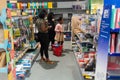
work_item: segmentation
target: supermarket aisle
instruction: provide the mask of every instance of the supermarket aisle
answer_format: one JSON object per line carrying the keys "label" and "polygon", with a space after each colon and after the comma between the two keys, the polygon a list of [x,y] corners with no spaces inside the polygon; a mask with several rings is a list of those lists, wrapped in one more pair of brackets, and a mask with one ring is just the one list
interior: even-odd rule
{"label": "supermarket aisle", "polygon": [[70,49],[71,47],[69,46],[71,46],[70,42],[65,42],[64,47],[65,50],[62,56],[63,57],[57,57],[53,55],[52,51],[49,51],[50,57],[51,59],[55,61],[55,64],[53,65],[48,64],[44,63],[45,62],[40,63],[37,61],[41,58],[38,57],[32,68],[30,76],[26,79],[29,80],[82,80],[79,70],[79,69],[76,62],[75,61],[74,55]]}

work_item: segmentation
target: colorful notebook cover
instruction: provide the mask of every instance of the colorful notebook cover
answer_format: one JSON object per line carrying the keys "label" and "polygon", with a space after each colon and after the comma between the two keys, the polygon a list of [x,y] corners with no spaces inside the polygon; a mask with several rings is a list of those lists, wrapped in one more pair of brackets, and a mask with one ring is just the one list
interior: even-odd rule
{"label": "colorful notebook cover", "polygon": [[116,49],[116,53],[120,53],[120,34],[118,34],[117,39],[117,44]]}
{"label": "colorful notebook cover", "polygon": [[111,22],[111,28],[114,29],[115,27],[115,23],[116,13],[116,9],[112,9],[112,13]]}
{"label": "colorful notebook cover", "polygon": [[115,41],[116,35],[115,34],[111,34],[111,43],[110,48],[110,52],[113,53],[115,52]]}
{"label": "colorful notebook cover", "polygon": [[115,24],[116,28],[120,28],[120,8],[118,8],[116,14],[116,26]]}

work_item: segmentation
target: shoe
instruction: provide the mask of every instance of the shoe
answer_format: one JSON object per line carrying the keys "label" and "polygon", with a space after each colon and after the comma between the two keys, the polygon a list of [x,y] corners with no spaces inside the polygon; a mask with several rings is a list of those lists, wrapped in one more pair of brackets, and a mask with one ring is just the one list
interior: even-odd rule
{"label": "shoe", "polygon": [[49,64],[54,64],[54,62],[50,60],[46,60],[46,63]]}
{"label": "shoe", "polygon": [[41,62],[46,61],[46,59],[45,58],[41,58],[40,61]]}

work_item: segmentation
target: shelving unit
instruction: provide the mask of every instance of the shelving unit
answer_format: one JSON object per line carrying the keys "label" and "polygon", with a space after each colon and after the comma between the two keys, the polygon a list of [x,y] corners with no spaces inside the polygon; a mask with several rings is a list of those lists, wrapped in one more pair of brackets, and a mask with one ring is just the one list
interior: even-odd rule
{"label": "shelving unit", "polygon": [[111,56],[120,56],[120,53],[108,53],[110,57]]}
{"label": "shelving unit", "polygon": [[[80,72],[82,72],[82,74],[85,79],[86,80],[93,80],[95,76],[95,72],[94,71],[90,71],[89,73],[89,71],[85,71],[84,68],[79,68]],[[75,54],[75,58],[79,67],[81,67],[80,64],[78,56],[74,53]],[[76,53],[77,53],[77,52],[76,51]],[[79,52],[78,51],[78,53],[79,53]]]}
{"label": "shelving unit", "polygon": [[[3,48],[6,52],[6,56],[7,60],[6,58],[7,63],[5,67],[1,68],[0,69],[0,78],[3,80],[15,80],[19,77],[22,77],[17,74],[23,74],[22,73],[22,70],[21,73],[19,73],[19,69],[17,73],[16,69],[17,71],[18,67],[17,69],[17,65],[21,65],[17,63],[24,61],[26,55],[29,55],[26,57],[29,57],[28,61],[32,61],[29,63],[24,63],[23,67],[27,68],[28,69],[30,70],[25,70],[23,72],[28,73],[26,72],[30,71],[31,66],[33,65],[34,61],[38,55],[39,54],[40,44],[35,42],[36,41],[33,41],[34,36],[31,35],[35,33],[33,33],[30,29],[29,31],[31,31],[27,33],[31,34],[30,37],[27,35],[21,35],[25,33],[19,31],[16,34],[14,30],[16,28],[23,29],[26,33],[25,26],[28,26],[27,30],[28,29],[30,28],[33,29],[29,26],[32,26],[32,22],[31,24],[25,23],[23,24],[25,25],[22,25],[18,23],[17,24],[17,19],[29,19],[30,17],[30,21],[32,21],[31,18],[32,14],[31,16],[25,15],[17,15],[15,16],[11,15],[10,9],[4,9],[1,14],[3,15],[1,17],[0,15],[0,20],[2,23],[6,23],[2,26],[4,26],[4,33],[5,39],[3,44],[0,44],[0,48]],[[27,53],[30,49],[32,52],[33,53]],[[26,75],[23,77],[25,78]],[[7,12],[5,11],[8,10]],[[6,15],[7,15],[7,19],[6,16]],[[8,14],[10,15],[8,15],[6,14]],[[31,45],[30,43],[31,41]],[[17,42],[18,44],[16,44]],[[17,47],[15,46],[17,45]],[[26,60],[27,62],[27,59]]]}
{"label": "shelving unit", "polygon": [[[119,28],[116,28],[116,24],[115,23],[117,23],[117,22],[116,20],[114,24],[113,22],[113,11],[111,11],[115,8],[116,8],[117,4],[116,2],[115,7],[113,5],[110,4],[114,4],[114,0],[112,3],[110,1],[109,4],[104,6],[104,8],[101,22],[100,33],[98,43],[97,61],[96,68],[96,73],[95,80],[119,80],[120,78],[120,61],[119,56],[120,58],[120,52],[117,52],[117,45],[119,45],[119,43],[116,43],[119,41],[119,37],[116,37],[117,34],[119,34],[120,30]],[[109,16],[105,17],[105,14],[106,10],[109,11],[107,15]],[[116,19],[118,17],[116,13],[114,13],[115,14],[114,18],[115,16],[115,21]],[[112,24],[113,23],[114,27],[114,29],[112,29],[112,27],[111,22]],[[113,34],[115,34],[115,38],[114,39]],[[102,65],[103,63],[104,61],[104,65]],[[108,2],[106,0],[104,1]],[[104,27],[105,26],[107,27]],[[102,76],[104,77],[101,77]]]}
{"label": "shelving unit", "polygon": [[[120,65],[119,65],[119,62],[120,62],[119,57],[120,57],[120,52],[116,52],[116,49],[115,52],[111,53],[108,52],[108,64],[107,65],[109,66],[107,67],[107,80],[119,80],[120,79]],[[117,29],[115,28],[115,29],[110,29],[110,33],[111,35],[115,33],[115,34],[119,34],[120,30],[119,28]],[[110,41],[111,42],[111,39],[109,39]],[[115,59],[115,62],[114,62],[114,59]],[[112,49],[109,47],[110,49]],[[118,40],[119,40],[119,39]],[[111,44],[111,43],[110,43]],[[118,43],[119,44],[119,43]],[[115,44],[114,44],[115,45]],[[110,45],[111,46],[111,45]]]}
{"label": "shelving unit", "polygon": [[113,33],[119,33],[120,31],[119,27],[118,29],[111,29],[110,32]]}
{"label": "shelving unit", "polygon": [[[85,79],[86,80],[93,80],[95,76],[95,68],[94,70],[95,66],[94,63],[97,63],[95,62],[94,61],[95,58],[94,58],[92,58],[96,56],[95,52],[96,54],[96,50],[95,48],[96,46],[97,42],[94,42],[94,38],[96,37],[93,37],[97,35],[97,31],[96,33],[95,31],[96,34],[92,35],[94,34],[91,34],[91,32],[94,33],[91,31],[89,31],[93,29],[90,29],[89,30],[87,29],[91,26],[89,24],[88,26],[86,22],[86,26],[85,23],[84,23],[82,24],[78,26],[81,27],[82,30],[80,31],[84,30],[82,31],[87,30],[84,32],[88,32],[89,33],[75,32],[71,32],[75,35],[72,37],[72,41],[73,39],[75,44],[76,43],[77,46],[74,48],[73,49],[76,59],[77,62],[79,67],[80,67],[80,71],[81,71],[83,76]],[[93,59],[93,61],[92,66],[93,64],[92,68],[91,67],[88,71],[88,68],[87,68],[90,62],[90,60],[91,60]],[[83,19],[85,20],[88,19],[86,20],[90,20],[88,16],[86,19]],[[81,18],[80,19],[82,18],[79,16],[77,16]],[[89,35],[89,37],[86,36]],[[95,18],[94,20],[96,20]],[[91,20],[90,22],[92,22]],[[83,25],[84,24],[84,28]],[[93,46],[94,46],[95,46],[94,48]],[[73,45],[73,42],[72,43]]]}
{"label": "shelving unit", "polygon": [[[26,19],[30,19],[30,21],[31,21],[27,28],[28,29],[30,29],[26,31],[28,32],[26,33],[28,33],[25,38],[24,37],[21,41],[20,39],[21,42],[22,40],[25,41],[24,46],[23,44],[24,48],[23,49],[19,51],[19,50],[17,51],[21,53],[19,55],[16,59],[15,57],[16,63],[16,79],[20,79],[18,78],[22,77],[22,79],[24,79],[28,76],[26,75],[29,74],[32,66],[33,65],[35,60],[37,57],[39,53],[40,45],[39,47],[40,44],[35,42],[34,39],[34,30],[30,30],[33,29],[32,26],[33,28],[33,23],[31,23],[33,21],[31,19],[33,18],[30,18],[34,16],[30,15],[32,16],[26,16],[28,15],[24,16],[20,15],[23,17],[12,17],[15,18],[21,19],[19,18]],[[22,66],[20,70],[19,67],[19,66]],[[24,75],[25,76],[20,76],[22,75],[20,74]],[[21,37],[19,38],[21,39]],[[17,41],[19,42],[19,40]]]}

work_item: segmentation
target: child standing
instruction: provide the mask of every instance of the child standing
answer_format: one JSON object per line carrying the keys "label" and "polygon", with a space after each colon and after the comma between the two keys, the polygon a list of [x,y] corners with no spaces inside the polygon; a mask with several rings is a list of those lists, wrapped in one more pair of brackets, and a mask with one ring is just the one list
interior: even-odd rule
{"label": "child standing", "polygon": [[63,23],[63,17],[59,17],[58,19],[58,23],[55,27],[55,33],[56,31],[55,40],[59,43],[57,44],[63,45],[64,39],[64,30],[62,25]]}

